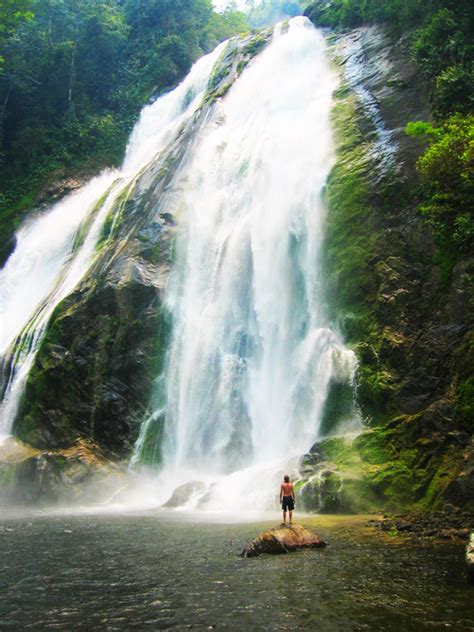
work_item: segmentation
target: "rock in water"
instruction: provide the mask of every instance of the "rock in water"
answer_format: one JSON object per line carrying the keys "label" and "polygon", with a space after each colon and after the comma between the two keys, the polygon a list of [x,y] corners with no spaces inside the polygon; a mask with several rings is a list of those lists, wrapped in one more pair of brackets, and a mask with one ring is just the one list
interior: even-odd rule
{"label": "rock in water", "polygon": [[241,553],[241,557],[253,557],[265,553],[277,554],[293,552],[298,549],[305,548],[321,548],[327,546],[327,543],[318,536],[301,525],[296,524],[291,527],[280,526],[264,532],[260,533],[258,537],[245,546]]}
{"label": "rock in water", "polygon": [[474,583],[474,532],[472,532],[470,536],[470,540],[466,548],[466,561],[468,573],[468,577],[470,581]]}
{"label": "rock in water", "polygon": [[183,506],[195,495],[203,495],[206,490],[206,484],[200,481],[191,481],[179,486],[174,490],[171,496],[161,507],[172,508]]}

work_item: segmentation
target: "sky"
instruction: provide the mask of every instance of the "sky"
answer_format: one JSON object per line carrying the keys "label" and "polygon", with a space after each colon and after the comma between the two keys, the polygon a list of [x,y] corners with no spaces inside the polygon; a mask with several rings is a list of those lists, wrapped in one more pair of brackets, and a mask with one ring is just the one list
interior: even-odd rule
{"label": "sky", "polygon": [[[214,5],[217,10],[221,10],[225,8],[225,7],[229,2],[231,0],[213,0]],[[237,7],[241,9],[244,8],[245,2],[245,0],[236,0]]]}

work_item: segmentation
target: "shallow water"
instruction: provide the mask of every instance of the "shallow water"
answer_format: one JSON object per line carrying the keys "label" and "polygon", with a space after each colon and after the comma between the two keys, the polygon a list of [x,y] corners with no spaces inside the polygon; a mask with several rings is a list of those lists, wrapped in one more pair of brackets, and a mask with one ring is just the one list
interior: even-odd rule
{"label": "shallow water", "polygon": [[92,629],[115,630],[141,629],[308,630],[328,631],[391,630],[401,631],[450,629],[458,631],[474,630],[474,588],[466,583],[462,546],[388,543],[355,523],[344,528],[344,520],[301,520],[316,525],[317,530],[331,543],[327,549],[302,551],[292,555],[239,559],[238,554],[245,542],[273,523],[218,524],[161,512],[138,515],[55,515],[0,522],[0,629]]}

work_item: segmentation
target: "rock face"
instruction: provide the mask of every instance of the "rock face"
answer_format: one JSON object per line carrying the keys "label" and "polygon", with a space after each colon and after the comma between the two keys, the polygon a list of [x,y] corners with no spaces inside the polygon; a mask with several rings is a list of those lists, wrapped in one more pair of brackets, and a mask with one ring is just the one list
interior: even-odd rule
{"label": "rock face", "polygon": [[[473,258],[458,262],[447,276],[429,227],[418,212],[416,160],[424,149],[404,132],[407,122],[431,118],[426,88],[417,68],[410,62],[405,41],[393,41],[378,27],[365,27],[335,37],[332,52],[341,69],[342,85],[336,93],[333,120],[336,143],[336,161],[327,185],[327,219],[325,257],[326,293],[333,319],[359,358],[357,398],[369,430],[351,443],[355,454],[350,460],[345,449],[340,452],[321,446],[325,473],[320,475],[321,465],[301,476],[303,480],[313,480],[311,498],[327,506],[343,498],[340,480],[349,481],[352,467],[382,508],[436,508],[448,503],[474,511],[474,445],[472,441],[472,403],[473,305],[470,283],[474,269]],[[325,432],[338,433],[337,418],[325,421]]]}
{"label": "rock face", "polygon": [[[97,443],[110,454],[121,457],[128,453],[137,435],[146,407],[152,381],[162,361],[167,329],[166,318],[161,308],[163,290],[171,263],[171,251],[174,226],[163,217],[165,209],[157,207],[152,199],[145,197],[142,190],[143,182],[139,182],[121,208],[122,218],[114,238],[104,243],[98,260],[90,274],[83,280],[77,289],[58,306],[30,374],[22,404],[14,428],[15,434],[28,443],[42,449],[60,449],[71,445],[79,438],[84,437]],[[166,178],[155,173],[155,188],[165,187]]]}
{"label": "rock face", "polygon": [[466,561],[468,573],[468,577],[471,582],[474,583],[474,531],[470,535],[470,539],[468,544],[466,548]]}
{"label": "rock face", "polygon": [[0,447],[0,506],[3,500],[8,504],[31,505],[45,503],[70,502],[74,500],[94,503],[107,501],[119,488],[125,486],[126,463],[119,464],[110,462],[104,455],[99,446],[89,441],[79,439],[70,448],[51,451],[41,451],[13,439],[10,439]]}
{"label": "rock face", "polygon": [[289,553],[304,548],[323,548],[328,544],[318,536],[301,525],[296,524],[291,527],[280,526],[264,532],[260,533],[258,537],[244,547],[241,553],[241,557],[254,557],[264,553],[276,554]]}

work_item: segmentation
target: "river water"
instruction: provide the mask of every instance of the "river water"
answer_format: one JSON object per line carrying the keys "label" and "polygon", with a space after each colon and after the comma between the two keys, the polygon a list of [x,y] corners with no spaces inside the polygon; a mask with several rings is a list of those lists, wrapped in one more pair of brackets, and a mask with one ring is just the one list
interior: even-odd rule
{"label": "river water", "polygon": [[200,630],[274,630],[363,631],[474,630],[474,587],[467,584],[463,567],[463,547],[458,545],[412,544],[383,540],[363,527],[365,519],[312,517],[301,521],[314,525],[330,544],[327,549],[303,551],[289,555],[242,559],[237,555],[245,543],[263,529],[273,526],[276,522],[230,524],[203,522],[182,513],[157,513],[102,515],[52,515],[0,521],[0,629]]}

